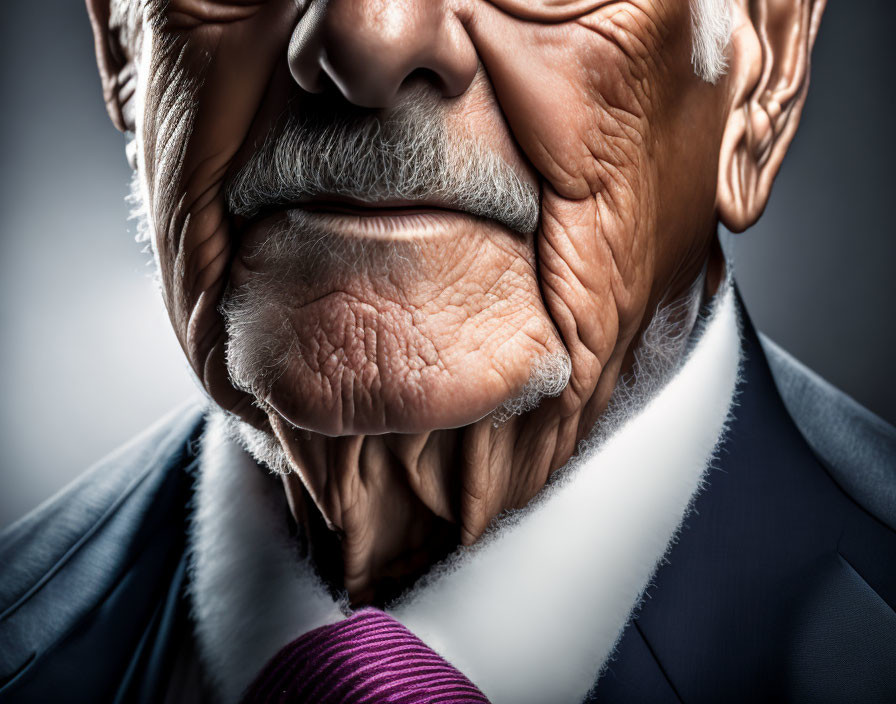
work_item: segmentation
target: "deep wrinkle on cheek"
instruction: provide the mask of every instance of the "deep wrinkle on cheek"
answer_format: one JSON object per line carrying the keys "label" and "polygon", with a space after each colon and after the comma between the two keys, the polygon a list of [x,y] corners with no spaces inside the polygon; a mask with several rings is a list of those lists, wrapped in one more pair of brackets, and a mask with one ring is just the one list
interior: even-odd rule
{"label": "deep wrinkle on cheek", "polygon": [[[576,349],[581,320],[606,320],[605,332],[585,344],[588,353],[574,358],[573,383],[579,382],[581,399],[592,396],[598,375],[584,371],[583,359],[597,358],[601,368],[609,364],[611,355],[622,355],[637,327],[649,293],[645,284],[652,270],[650,240],[657,204],[650,165],[650,122],[656,111],[650,83],[660,78],[652,56],[661,50],[671,26],[687,19],[686,4],[679,16],[655,2],[591,2],[547,3],[534,8],[511,1],[497,0],[479,5],[478,21],[471,26],[472,35],[512,134],[544,182],[543,208],[559,217],[542,222],[539,239],[541,275],[566,271],[544,283],[559,285],[547,307],[554,321],[570,319],[579,322],[562,329],[567,348]],[[593,264],[581,271],[579,252],[600,248],[586,259]],[[597,275],[593,262],[603,262]]]}
{"label": "deep wrinkle on cheek", "polygon": [[[559,72],[564,65],[576,65],[584,71],[592,71],[598,66],[613,66],[631,75],[631,83],[645,83],[650,73],[657,73],[658,64],[662,61],[663,48],[670,34],[677,31],[688,34],[689,11],[678,13],[664,7],[664,3],[651,0],[534,0],[486,0],[485,4],[498,10],[507,20],[520,25],[516,33],[534,40],[514,46],[531,55],[536,48],[554,44],[552,51],[557,57],[559,48],[565,50],[563,63],[554,61]],[[593,34],[592,38],[583,38],[575,30],[584,30]],[[611,45],[614,51],[595,48],[595,44]],[[562,41],[558,41],[558,30],[563,30]]]}
{"label": "deep wrinkle on cheek", "polygon": [[594,195],[606,179],[593,178],[596,162],[622,167],[631,160],[631,152],[644,138],[644,119],[649,107],[631,63],[635,60],[625,49],[624,42],[611,34],[626,34],[602,11],[589,15],[590,26],[585,26],[581,17],[567,22],[549,24],[521,21],[489,5],[480,5],[480,14],[471,28],[471,35],[493,88],[498,105],[516,142],[540,177],[564,197],[577,200]]}

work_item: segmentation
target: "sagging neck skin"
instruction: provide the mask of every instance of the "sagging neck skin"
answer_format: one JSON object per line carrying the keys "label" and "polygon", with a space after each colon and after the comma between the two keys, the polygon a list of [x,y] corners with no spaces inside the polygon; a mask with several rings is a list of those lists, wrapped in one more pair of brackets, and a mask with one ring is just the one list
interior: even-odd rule
{"label": "sagging neck skin", "polygon": [[[461,545],[473,544],[501,512],[524,507],[566,461],[555,466],[546,458],[544,472],[515,473],[516,467],[532,467],[531,452],[551,455],[559,428],[526,428],[526,415],[512,417],[497,425],[490,416],[469,427],[412,435],[389,434],[330,438],[304,431],[300,441],[284,442],[290,465],[302,467],[308,477],[318,477],[323,490],[312,496],[302,478],[294,470],[280,476],[298,532],[324,580],[336,593],[344,592],[353,606],[385,604],[397,598],[434,564]],[[646,323],[605,407],[609,406],[590,434],[611,432],[623,415],[638,411],[643,401],[665,384],[684,357],[702,303],[714,294],[724,276],[724,264],[720,250],[715,250],[698,277],[681,292],[662,300],[655,315]],[[275,427],[276,434],[296,432],[289,428]],[[507,438],[518,438],[508,446]]]}

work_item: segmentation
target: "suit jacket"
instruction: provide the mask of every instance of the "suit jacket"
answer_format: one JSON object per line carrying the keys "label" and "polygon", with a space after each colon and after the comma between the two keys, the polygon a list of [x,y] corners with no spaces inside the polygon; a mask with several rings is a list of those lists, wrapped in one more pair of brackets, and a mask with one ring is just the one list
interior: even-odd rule
{"label": "suit jacket", "polygon": [[[675,544],[589,698],[588,702],[896,702],[896,431],[800,365],[770,342],[760,340],[742,311],[744,365],[735,412],[718,459]],[[203,408],[193,404],[175,412],[0,535],[0,702],[160,702],[181,686],[199,693],[196,672],[189,668],[192,632],[186,595],[186,529],[200,436],[204,427]]]}

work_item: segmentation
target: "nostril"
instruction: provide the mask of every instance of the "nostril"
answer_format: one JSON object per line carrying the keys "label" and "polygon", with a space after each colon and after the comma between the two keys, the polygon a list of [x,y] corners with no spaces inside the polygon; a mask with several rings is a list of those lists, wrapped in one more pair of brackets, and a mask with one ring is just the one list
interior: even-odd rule
{"label": "nostril", "polygon": [[326,77],[321,84],[321,91],[314,94],[314,98],[303,97],[300,93],[294,97],[293,109],[300,113],[304,110],[303,101],[310,100],[313,107],[310,112],[315,115],[326,115],[333,116],[338,115],[339,119],[351,122],[355,120],[362,121],[370,116],[380,114],[383,108],[364,107],[350,101],[333,81]]}
{"label": "nostril", "polygon": [[442,93],[447,89],[447,85],[441,76],[435,70],[420,67],[413,70],[406,76],[402,83],[405,86],[424,85],[433,87]]}
{"label": "nostril", "polygon": [[339,87],[328,73],[322,70],[317,77],[315,93],[323,100],[340,100],[344,101],[344,97]]}
{"label": "nostril", "polygon": [[424,82],[435,86],[440,89],[445,87],[441,76],[430,68],[416,68],[404,78],[404,83],[412,83],[416,81]]}

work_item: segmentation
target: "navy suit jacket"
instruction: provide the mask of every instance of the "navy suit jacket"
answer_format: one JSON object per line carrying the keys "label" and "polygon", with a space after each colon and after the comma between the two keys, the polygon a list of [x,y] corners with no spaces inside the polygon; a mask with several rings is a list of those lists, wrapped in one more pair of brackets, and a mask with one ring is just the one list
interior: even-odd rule
{"label": "navy suit jacket", "polygon": [[[588,701],[595,702],[896,702],[896,431],[758,337],[744,314],[744,369],[733,420],[707,485]],[[161,702],[178,673],[179,654],[192,647],[185,565],[186,523],[203,420],[202,408],[190,405],[177,411],[0,536],[0,702]]]}

